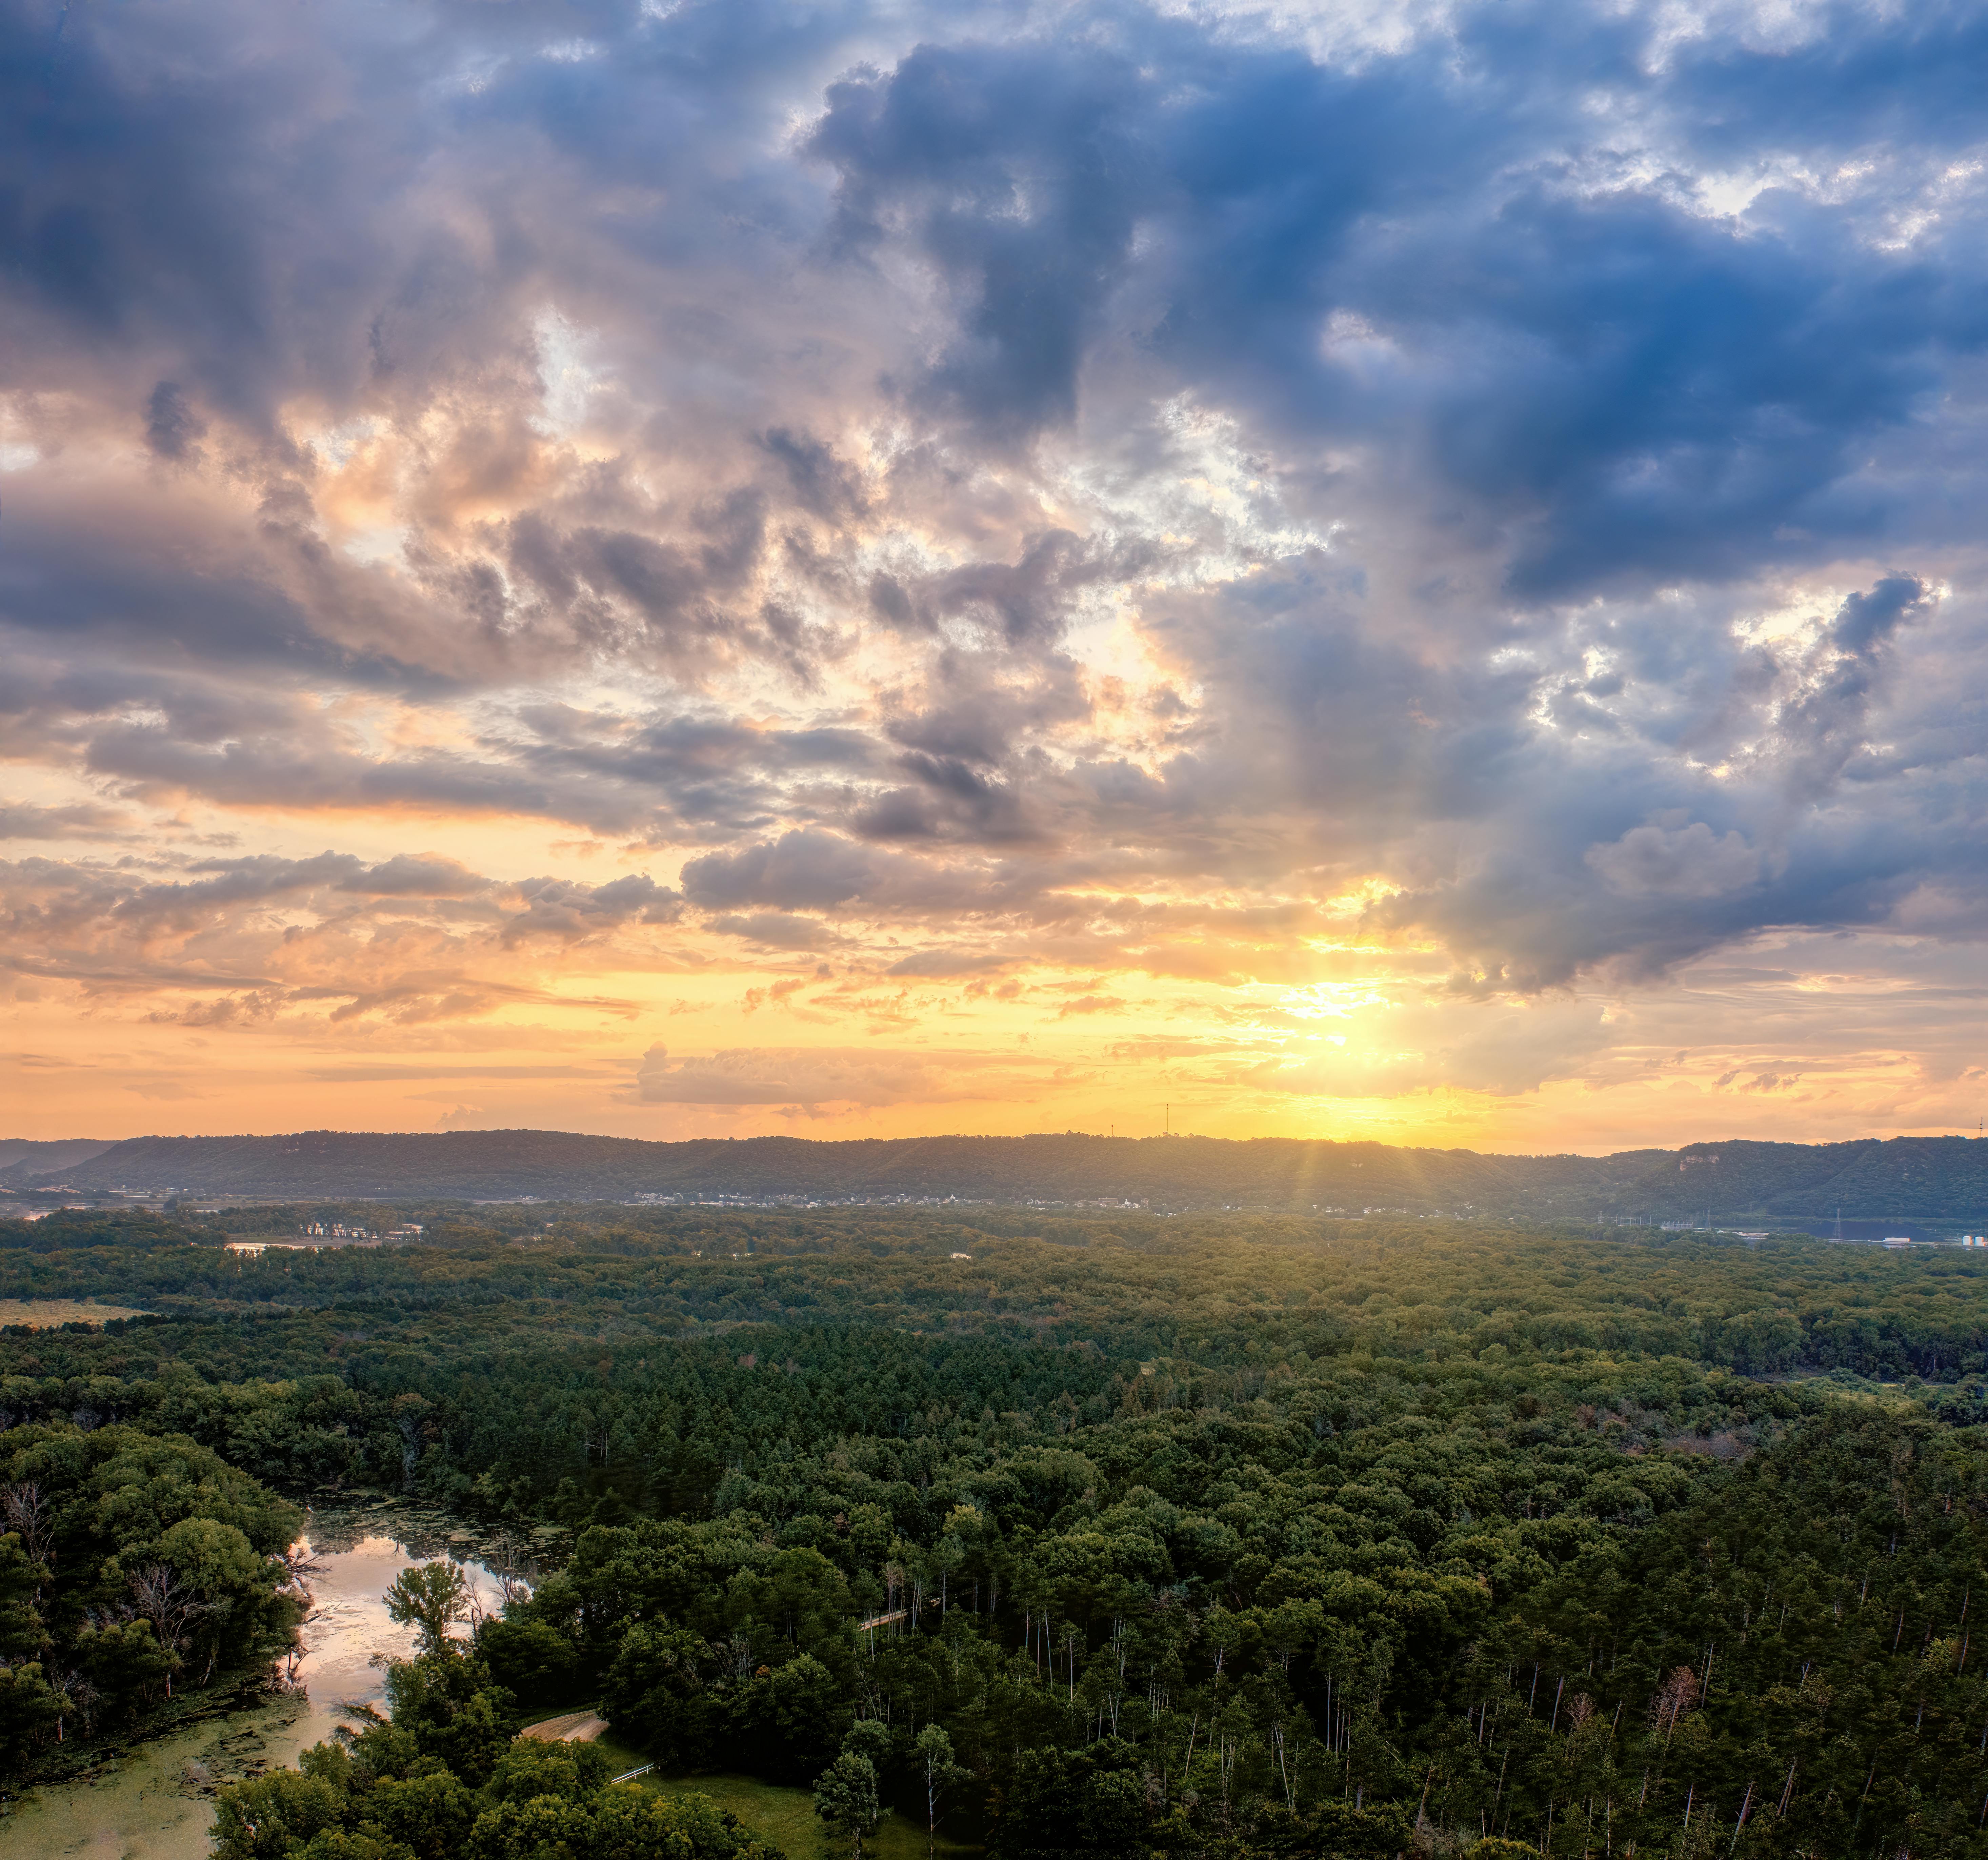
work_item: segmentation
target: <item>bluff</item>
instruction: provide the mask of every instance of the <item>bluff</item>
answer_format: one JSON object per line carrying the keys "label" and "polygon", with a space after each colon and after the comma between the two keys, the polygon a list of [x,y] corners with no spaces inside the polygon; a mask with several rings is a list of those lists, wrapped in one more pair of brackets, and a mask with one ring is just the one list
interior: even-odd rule
{"label": "bluff", "polygon": [[1071,1204],[1129,1202],[1158,1208],[1240,1208],[1716,1222],[1856,1220],[1988,1223],[1988,1142],[1956,1137],[1805,1145],[1726,1141],[1601,1156],[1499,1155],[1346,1142],[1185,1137],[1115,1138],[1075,1134],[823,1141],[786,1137],[664,1142],[529,1130],[409,1134],[312,1131],[273,1137],[150,1137],[79,1148],[49,1167],[46,1155],[23,1155],[4,1175],[14,1186],[255,1197],[627,1199],[640,1196],[837,1201],[931,1199]]}

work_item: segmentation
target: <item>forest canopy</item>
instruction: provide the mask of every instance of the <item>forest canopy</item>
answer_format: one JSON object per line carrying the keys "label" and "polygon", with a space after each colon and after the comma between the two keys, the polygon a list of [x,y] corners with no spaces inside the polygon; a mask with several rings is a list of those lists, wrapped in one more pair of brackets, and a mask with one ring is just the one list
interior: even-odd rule
{"label": "forest canopy", "polygon": [[[874,1805],[979,1831],[994,1856],[1478,1852],[1986,1855],[1988,1679],[1970,1642],[1987,1544],[1988,1259],[1624,1229],[1004,1211],[746,1212],[495,1208],[428,1223],[421,1245],[240,1257],[190,1225],[179,1245],[72,1219],[63,1246],[0,1250],[6,1295],[120,1299],[158,1314],[98,1329],[0,1334],[0,1446],[83,1517],[101,1463],[156,1451],[222,1500],[262,1508],[238,1529],[268,1577],[288,1525],[282,1495],[396,1493],[567,1534],[537,1587],[404,1680],[371,1750],[330,1749],[263,1794],[320,1804],[271,1854],[424,1852],[364,1805],[371,1789],[459,1787],[461,1828],[508,1827],[492,1788],[519,1708],[590,1705],[672,1778],[723,1766],[814,1789],[833,1839],[851,1845]],[[9,1643],[8,1672],[68,1686],[96,1598],[49,1595]],[[276,1585],[175,1649],[180,1684],[252,1660],[283,1605]],[[422,1745],[428,1682],[476,1699],[492,1740],[479,1756]],[[579,1860],[608,1801],[583,1777],[556,1782]],[[31,1767],[53,1733],[25,1708],[9,1720],[15,1765]],[[46,1564],[15,1532],[2,1537],[25,1582]],[[164,1511],[139,1554],[163,1557]]]}

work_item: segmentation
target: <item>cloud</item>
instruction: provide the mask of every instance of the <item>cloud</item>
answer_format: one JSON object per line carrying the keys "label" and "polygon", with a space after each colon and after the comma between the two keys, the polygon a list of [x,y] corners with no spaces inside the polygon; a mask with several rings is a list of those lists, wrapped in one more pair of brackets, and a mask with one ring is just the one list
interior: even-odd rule
{"label": "cloud", "polygon": [[313,1068],[310,1076],[328,1083],[385,1083],[445,1080],[575,1079],[597,1076],[590,1068],[571,1065],[546,1064],[522,1066],[498,1064],[441,1065],[401,1064],[373,1067],[350,1064]]}
{"label": "cloud", "polygon": [[50,807],[25,804],[0,803],[0,840],[88,840],[117,837],[132,825],[131,816],[122,811],[89,803]]}
{"label": "cloud", "polygon": [[[0,835],[86,857],[10,864],[0,895],[8,965],[184,1039],[287,1037],[304,1017],[437,1028],[563,1000],[617,1015],[639,989],[593,973],[776,972],[810,951],[935,1004],[996,970],[1051,970],[1071,1052],[1135,970],[1210,1030],[1249,991],[1364,976],[1372,1039],[1276,1076],[1506,1094],[1612,1062],[1558,1022],[1496,1020],[1514,998],[1651,988],[1780,939],[1882,935],[1892,962],[1988,935],[1982,364],[1987,197],[1969,81],[1988,40],[1972,12],[1753,13],[1467,1],[1423,17],[1220,13],[1140,3],[1065,9],[707,0],[570,19],[418,1],[398,15],[167,1],[147,8],[0,12],[1,157],[21,181],[0,211],[11,370],[0,397],[0,752],[25,775]],[[955,1071],[813,1071],[712,1033],[714,1057],[658,1064],[667,1088],[775,1093],[681,1102],[909,1104],[961,1089]],[[1399,1020],[1403,989],[1442,982],[1428,1022]],[[1800,1053],[1741,1077],[1820,1076]]]}
{"label": "cloud", "polygon": [[915,979],[934,979],[973,976],[997,972],[1012,965],[1013,958],[989,953],[949,948],[919,951],[891,963],[885,972],[892,976]]}
{"label": "cloud", "polygon": [[162,380],[155,386],[147,403],[146,439],[152,451],[164,459],[182,459],[206,431],[204,423],[194,411],[177,383]]}
{"label": "cloud", "polygon": [[229,859],[73,861],[36,858],[0,865],[0,899],[6,905],[4,965],[20,973],[73,983],[95,996],[161,998],[144,1015],[150,1024],[216,1029],[270,1025],[298,1032],[325,1016],[331,1026],[372,1017],[408,1026],[484,1016],[507,1006],[552,1006],[620,1017],[633,1010],[627,998],[552,986],[517,953],[543,942],[564,951],[627,928],[674,922],[681,901],[644,874],[591,886],[540,879],[507,888],[442,856],[407,854],[369,864],[350,855],[329,852],[302,860],[260,854]]}
{"label": "cloud", "polygon": [[788,912],[759,911],[742,915],[727,915],[712,918],[710,927],[719,934],[744,938],[771,949],[813,952],[832,947],[837,939],[820,920]]}
{"label": "cloud", "polygon": [[340,881],[338,889],[380,898],[421,896],[445,898],[471,896],[487,888],[489,881],[465,868],[458,862],[438,855],[397,854]]}
{"label": "cloud", "polygon": [[729,854],[712,853],[686,862],[681,876],[685,894],[691,902],[711,909],[756,905],[783,910],[830,908],[860,897],[873,881],[875,868],[871,857],[858,845],[814,829],[800,829]]}
{"label": "cloud", "polygon": [[1760,856],[1736,830],[1716,837],[1706,823],[1696,821],[1685,827],[1668,829],[1651,825],[1636,827],[1605,847],[1591,847],[1584,857],[1615,891],[1632,897],[1717,898],[1754,884],[1760,875]]}
{"label": "cloud", "polygon": [[1852,594],[1844,600],[1829,631],[1832,641],[1848,653],[1866,658],[1891,638],[1898,625],[1908,617],[1924,612],[1929,590],[1916,576],[1893,575],[1884,578],[1868,591]]}
{"label": "cloud", "polygon": [[529,880],[517,888],[526,908],[506,921],[503,932],[505,942],[514,944],[535,937],[552,937],[568,942],[633,922],[661,925],[674,925],[681,915],[682,896],[672,888],[659,886],[649,874],[637,873],[590,888],[570,881],[547,878]]}
{"label": "cloud", "polygon": [[636,1095],[641,1103],[739,1106],[845,1104],[877,1108],[910,1102],[952,1102],[992,1094],[993,1083],[976,1084],[972,1058],[955,1054],[941,1058],[920,1053],[867,1049],[737,1048],[672,1060],[664,1047],[653,1046],[644,1054],[636,1075]]}
{"label": "cloud", "polygon": [[372,866],[351,855],[328,851],[309,859],[292,859],[265,854],[193,862],[185,868],[192,875],[182,879],[142,884],[124,891],[106,906],[110,917],[131,924],[147,935],[193,927],[239,907],[267,903],[314,891],[384,899],[458,898],[486,891],[489,883],[451,860],[401,855]]}

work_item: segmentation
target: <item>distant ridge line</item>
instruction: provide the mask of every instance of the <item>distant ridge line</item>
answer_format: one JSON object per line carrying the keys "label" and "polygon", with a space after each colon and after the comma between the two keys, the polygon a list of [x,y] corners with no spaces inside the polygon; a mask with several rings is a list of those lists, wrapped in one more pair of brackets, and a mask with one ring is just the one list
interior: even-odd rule
{"label": "distant ridge line", "polygon": [[144,1137],[118,1142],[0,1141],[0,1186],[268,1199],[701,1199],[864,1201],[904,1198],[1088,1205],[1124,1203],[1174,1209],[1237,1207],[1608,1219],[1812,1219],[1840,1204],[1853,1219],[1980,1221],[1988,1211],[1988,1142],[1955,1136],[1804,1145],[1727,1141],[1601,1156],[1510,1155],[1292,1138],[1112,1138],[1073,1133],[826,1141],[783,1136],[661,1141],[530,1129],[402,1134],[317,1131],[272,1136]]}

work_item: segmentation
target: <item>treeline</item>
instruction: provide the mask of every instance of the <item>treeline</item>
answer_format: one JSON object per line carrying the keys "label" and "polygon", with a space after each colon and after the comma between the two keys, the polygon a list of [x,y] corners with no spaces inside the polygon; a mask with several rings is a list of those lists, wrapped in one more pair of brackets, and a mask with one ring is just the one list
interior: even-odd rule
{"label": "treeline", "polygon": [[[222,1246],[228,1236],[219,1225],[201,1219],[158,1213],[140,1209],[60,1209],[35,1220],[0,1218],[0,1250],[9,1253],[63,1254],[66,1269],[73,1270],[101,1249],[116,1253],[181,1248],[191,1245]],[[115,1270],[123,1270],[123,1261],[113,1262]]]}

